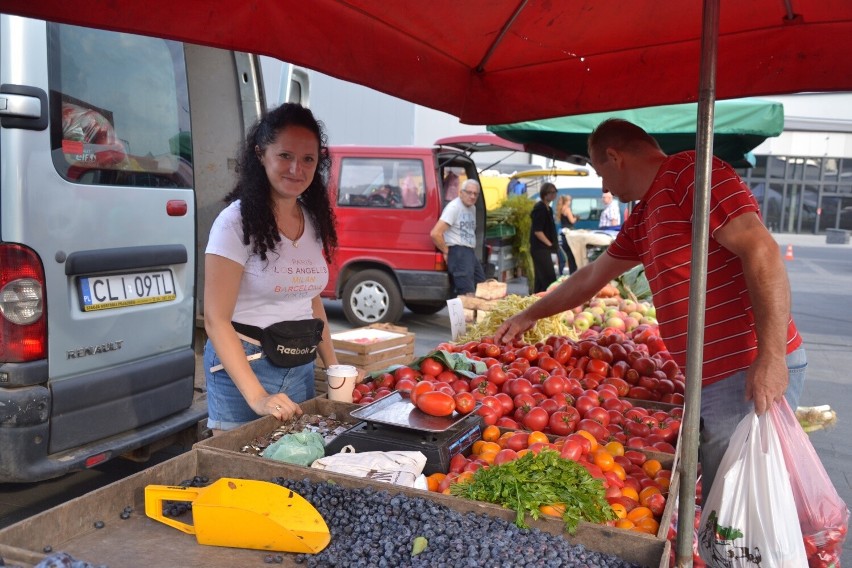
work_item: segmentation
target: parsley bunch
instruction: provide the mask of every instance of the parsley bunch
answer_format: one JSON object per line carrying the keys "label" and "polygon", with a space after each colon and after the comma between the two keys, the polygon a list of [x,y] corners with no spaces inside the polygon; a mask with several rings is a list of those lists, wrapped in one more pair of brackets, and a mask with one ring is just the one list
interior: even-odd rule
{"label": "parsley bunch", "polygon": [[538,508],[542,505],[564,504],[565,511],[562,517],[567,532],[573,534],[581,520],[596,523],[614,520],[616,516],[605,497],[605,489],[602,481],[595,478],[580,464],[560,457],[558,452],[544,448],[538,455],[531,452],[515,460],[500,465],[478,469],[469,481],[450,485],[451,494],[471,499],[498,504],[516,511],[515,524],[522,528],[528,528],[524,520],[527,512],[536,520],[542,514]]}

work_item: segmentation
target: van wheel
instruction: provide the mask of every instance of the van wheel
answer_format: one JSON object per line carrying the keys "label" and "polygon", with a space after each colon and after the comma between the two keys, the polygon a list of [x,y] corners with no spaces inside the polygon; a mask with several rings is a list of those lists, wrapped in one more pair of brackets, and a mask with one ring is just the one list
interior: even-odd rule
{"label": "van wheel", "polygon": [[435,304],[431,303],[407,303],[404,305],[412,312],[419,315],[431,315],[437,313],[447,305],[444,303]]}
{"label": "van wheel", "polygon": [[400,291],[394,279],[381,270],[371,269],[356,274],[348,280],[344,287],[343,294],[343,308],[345,316],[350,323],[357,325],[368,325],[374,323],[396,323],[402,315],[404,306]]}

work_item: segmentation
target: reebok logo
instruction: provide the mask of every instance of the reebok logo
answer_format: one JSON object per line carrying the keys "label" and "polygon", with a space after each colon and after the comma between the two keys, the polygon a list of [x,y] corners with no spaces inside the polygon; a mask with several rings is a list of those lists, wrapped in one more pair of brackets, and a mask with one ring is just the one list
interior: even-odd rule
{"label": "reebok logo", "polygon": [[291,348],[280,345],[277,346],[277,351],[282,354],[291,355],[304,355],[312,353],[316,351],[316,346],[311,347],[299,348]]}

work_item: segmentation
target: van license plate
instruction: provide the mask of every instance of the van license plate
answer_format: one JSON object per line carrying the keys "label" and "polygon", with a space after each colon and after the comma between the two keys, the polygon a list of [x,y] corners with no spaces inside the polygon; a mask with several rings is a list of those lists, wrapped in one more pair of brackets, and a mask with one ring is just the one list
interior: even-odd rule
{"label": "van license plate", "polygon": [[176,299],[175,286],[171,270],[162,270],[149,272],[103,276],[82,277],[78,280],[81,305],[83,311],[93,311],[125,307],[137,305],[172,301]]}

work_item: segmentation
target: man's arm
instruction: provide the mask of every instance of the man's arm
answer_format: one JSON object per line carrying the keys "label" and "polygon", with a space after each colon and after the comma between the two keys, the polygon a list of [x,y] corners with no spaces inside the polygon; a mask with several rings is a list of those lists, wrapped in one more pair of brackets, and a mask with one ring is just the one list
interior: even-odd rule
{"label": "man's arm", "polygon": [[636,265],[635,261],[616,259],[605,252],[593,262],[583,267],[562,283],[526,309],[503,322],[495,333],[495,341],[507,343],[519,337],[534,325],[537,320],[570,309],[582,303],[590,298],[613,279]]}
{"label": "man's arm", "polygon": [[747,372],[746,398],[754,401],[756,413],[761,414],[767,411],[773,402],[782,399],[788,383],[788,370],[786,364],[787,331],[791,314],[791,292],[785,268],[776,242],[755,213],[746,213],[730,220],[714,234],[714,238],[723,246],[738,256],[742,264],[746,283],[752,304],[758,343],[757,357]]}
{"label": "man's arm", "polygon": [[440,251],[445,255],[448,253],[448,247],[444,239],[444,234],[449,227],[449,224],[442,220],[439,220],[430,233],[431,238],[436,247]]}

